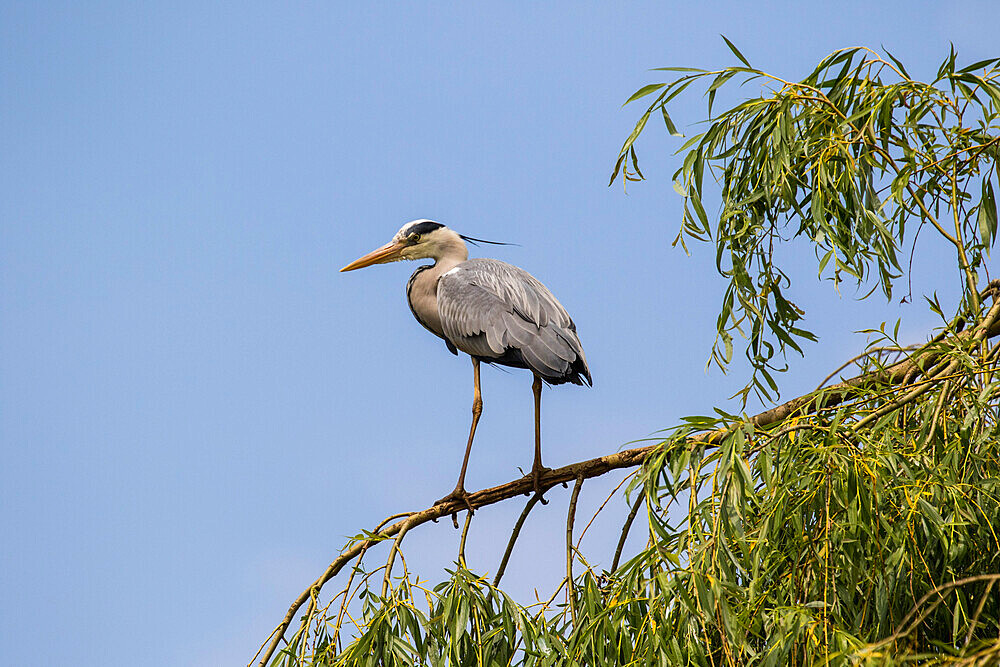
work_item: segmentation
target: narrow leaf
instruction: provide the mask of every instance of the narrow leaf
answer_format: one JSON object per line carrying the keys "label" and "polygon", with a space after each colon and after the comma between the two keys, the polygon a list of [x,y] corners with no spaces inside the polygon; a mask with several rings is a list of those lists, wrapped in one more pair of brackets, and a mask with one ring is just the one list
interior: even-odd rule
{"label": "narrow leaf", "polygon": [[622,105],[623,107],[630,103],[666,86],[666,83],[659,83],[657,84],[650,84],[641,88],[637,91]]}
{"label": "narrow leaf", "polygon": [[669,133],[673,136],[683,136],[677,129],[670,117],[665,107],[666,106],[661,106],[661,111],[664,121]]}
{"label": "narrow leaf", "polygon": [[888,57],[889,57],[899,70],[907,79],[911,78],[902,63],[897,59],[883,46],[883,49]]}
{"label": "narrow leaf", "polygon": [[749,68],[753,68],[747,59],[739,50],[725,35],[721,35],[727,45],[736,57],[744,64]]}

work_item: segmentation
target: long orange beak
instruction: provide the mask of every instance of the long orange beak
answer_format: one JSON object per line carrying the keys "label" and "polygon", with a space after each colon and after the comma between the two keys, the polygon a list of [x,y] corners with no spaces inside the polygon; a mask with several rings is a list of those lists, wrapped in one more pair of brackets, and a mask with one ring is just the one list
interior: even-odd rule
{"label": "long orange beak", "polygon": [[402,250],[408,245],[393,241],[365,255],[339,270],[342,272],[351,271],[369,266],[375,264],[389,262],[398,259]]}

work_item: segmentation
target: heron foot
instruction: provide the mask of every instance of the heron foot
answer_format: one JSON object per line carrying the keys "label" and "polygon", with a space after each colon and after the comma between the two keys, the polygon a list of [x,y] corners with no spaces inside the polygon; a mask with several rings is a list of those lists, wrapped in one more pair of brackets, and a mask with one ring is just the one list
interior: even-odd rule
{"label": "heron foot", "polygon": [[543,466],[532,467],[534,468],[523,478],[531,478],[534,493],[539,497],[539,499],[542,504],[546,504],[549,502],[544,498],[543,494],[546,489],[542,488],[541,479],[544,473],[551,472],[550,468]]}
{"label": "heron foot", "polygon": [[474,512],[474,508],[470,500],[470,496],[464,487],[459,486],[449,494],[435,502],[433,506],[436,506],[452,502],[459,502],[465,506],[471,514]]}

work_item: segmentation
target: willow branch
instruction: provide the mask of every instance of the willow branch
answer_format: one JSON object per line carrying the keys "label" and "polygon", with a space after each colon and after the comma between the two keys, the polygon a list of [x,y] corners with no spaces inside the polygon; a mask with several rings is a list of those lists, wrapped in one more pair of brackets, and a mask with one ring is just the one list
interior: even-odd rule
{"label": "willow branch", "polygon": [[390,585],[392,569],[395,557],[399,550],[399,547],[406,534],[413,525],[408,519],[398,532],[394,540],[387,560],[381,595],[385,599]]}
{"label": "willow branch", "polygon": [[639,471],[634,471],[623,478],[607,497],[592,516],[577,539],[576,545],[576,549],[579,553],[582,541],[587,532],[597,517],[604,509],[607,504],[616,496],[618,492],[625,483],[635,475]]}
{"label": "willow branch", "polygon": [[[942,592],[957,588],[970,583],[983,582],[990,582],[990,586],[1000,579],[1000,574],[987,574],[967,577],[954,581],[941,584],[925,594],[913,607],[904,618],[894,633],[885,639],[875,644],[871,648],[880,648],[906,636],[929,615],[931,611],[943,602]],[[935,596],[939,597],[923,613],[919,614],[921,607]]]}
{"label": "willow branch", "polygon": [[567,588],[567,595],[573,621],[576,626],[577,616],[575,598],[572,584],[573,580],[572,565],[574,557],[573,544],[572,538],[578,497],[584,481],[583,477],[577,477],[572,491],[567,514],[566,535],[566,558],[567,580],[569,584]]}
{"label": "willow branch", "polygon": [[989,582],[985,591],[980,598],[978,605],[969,623],[969,628],[963,646],[967,647],[971,641],[978,623],[979,618],[987,600],[988,600],[991,592],[996,580],[992,578]]}
{"label": "willow branch", "polygon": [[[879,371],[858,376],[791,400],[754,416],[748,421],[757,428],[774,425],[796,414],[802,415],[814,413],[834,407],[851,398],[861,388],[871,383],[891,385],[905,384],[910,375],[932,366],[944,358],[947,352],[941,349],[939,343],[946,338],[947,333],[937,336],[910,356]],[[995,320],[991,320],[990,325],[983,330],[971,329],[954,335],[952,339],[955,343],[964,343],[978,334],[992,337],[1000,333],[1000,327]],[[728,431],[721,430],[699,434],[694,440],[713,442]]]}
{"label": "willow branch", "polygon": [[630,512],[622,529],[620,537],[609,572],[614,573],[617,569],[623,549],[632,525],[642,504],[645,500],[645,491],[637,495],[637,497],[631,508]]}
{"label": "willow branch", "polygon": [[[855,429],[858,430],[887,414],[911,402],[924,393],[930,390],[935,384],[927,383],[912,390],[902,397],[881,407],[881,408],[857,422]],[[1000,313],[1000,300],[996,300],[981,325],[968,332],[973,342],[981,342],[986,336],[991,327],[995,324]],[[960,364],[962,359],[955,359],[946,366],[936,377],[948,377]]]}
{"label": "willow branch", "polygon": [[465,548],[468,533],[474,513],[470,510],[467,514],[466,520],[461,534],[458,554],[459,562],[462,567],[466,567]]}
{"label": "willow branch", "polygon": [[534,494],[526,504],[513,529],[493,582],[494,588],[498,585],[504,573],[515,543],[526,519],[531,510],[541,497],[540,494]]}
{"label": "willow branch", "polygon": [[881,346],[879,347],[870,348],[864,352],[850,359],[842,364],[822,380],[817,387],[815,391],[820,391],[825,385],[839,373],[852,364],[871,356],[885,352],[901,354],[916,347],[916,346],[899,347],[897,346]]}
{"label": "willow branch", "polygon": [[[905,359],[875,372],[855,377],[791,400],[753,416],[748,420],[756,429],[772,426],[792,416],[815,413],[835,406],[855,396],[859,389],[871,384],[901,385],[909,374],[930,367],[944,359],[948,352],[938,344],[948,336],[945,331]],[[258,653],[260,667],[267,665],[299,609],[349,562],[375,543],[394,537],[405,528],[409,530],[466,509],[464,501],[450,501],[416,512],[394,515],[403,518],[377,529],[366,538],[354,540],[328,567],[320,577],[295,599],[282,620]],[[542,492],[577,479],[591,479],[615,470],[640,466],[661,443],[628,449],[543,472],[539,481]],[[530,476],[469,494],[468,501],[477,509],[521,495],[529,495],[535,490]],[[979,326],[953,335],[952,342],[959,344],[994,336],[1000,333],[995,304],[990,317]],[[728,433],[727,428],[695,434],[690,441],[714,444]],[[984,292],[997,291],[1000,283],[994,280]]]}

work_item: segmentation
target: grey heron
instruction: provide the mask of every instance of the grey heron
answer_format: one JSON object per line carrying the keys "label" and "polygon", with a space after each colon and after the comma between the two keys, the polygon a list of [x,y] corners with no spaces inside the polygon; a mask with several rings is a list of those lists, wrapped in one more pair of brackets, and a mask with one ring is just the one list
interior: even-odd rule
{"label": "grey heron", "polygon": [[410,277],[406,289],[409,305],[418,322],[443,340],[451,353],[465,352],[472,358],[474,386],[471,428],[456,489],[437,503],[459,500],[471,508],[464,482],[474,437],[483,406],[480,384],[480,362],[531,370],[533,377],[535,449],[531,475],[535,492],[541,494],[540,478],[543,472],[540,439],[540,407],[542,383],[590,385],[592,380],[574,322],[560,303],[544,285],[524,270],[496,259],[469,259],[465,241],[482,241],[459,234],[438,222],[422,219],[406,223],[388,243],[342,268],[342,272],[393,261],[433,259],[434,263],[421,266]]}

